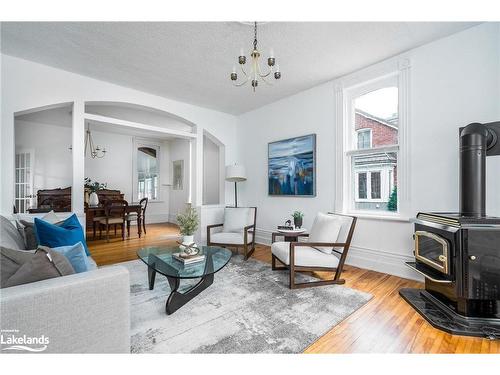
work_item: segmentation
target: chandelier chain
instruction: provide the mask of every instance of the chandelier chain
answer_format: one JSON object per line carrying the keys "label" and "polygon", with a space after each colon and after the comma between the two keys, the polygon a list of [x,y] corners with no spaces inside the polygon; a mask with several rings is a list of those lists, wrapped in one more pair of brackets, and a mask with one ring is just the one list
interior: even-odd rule
{"label": "chandelier chain", "polygon": [[254,25],[254,40],[253,44],[254,46],[254,50],[258,49],[257,48],[257,23],[255,20]]}

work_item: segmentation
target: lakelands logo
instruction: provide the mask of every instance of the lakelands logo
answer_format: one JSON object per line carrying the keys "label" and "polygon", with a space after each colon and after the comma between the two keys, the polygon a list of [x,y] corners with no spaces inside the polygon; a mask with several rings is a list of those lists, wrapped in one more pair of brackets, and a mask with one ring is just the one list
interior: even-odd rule
{"label": "lakelands logo", "polygon": [[37,336],[37,337],[25,335],[20,335],[18,330],[0,330],[0,344],[2,348],[1,351],[19,351],[38,352],[42,352],[46,350],[49,343],[49,339],[46,335]]}

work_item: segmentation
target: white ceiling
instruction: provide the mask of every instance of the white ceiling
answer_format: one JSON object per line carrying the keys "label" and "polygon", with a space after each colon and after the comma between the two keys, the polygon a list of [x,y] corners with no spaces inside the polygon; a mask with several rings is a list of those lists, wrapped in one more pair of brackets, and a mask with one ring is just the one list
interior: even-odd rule
{"label": "white ceiling", "polygon": [[232,86],[229,76],[241,47],[248,51],[253,40],[253,27],[245,23],[229,22],[107,22],[76,23],[39,22],[3,22],[2,27],[2,52],[11,55],[170,98],[234,114],[240,114],[317,85],[421,45],[473,26],[475,23],[428,22],[420,23],[331,22],[325,23],[297,22],[269,22],[259,26],[259,48],[266,57],[271,46],[282,71],[282,79],[273,87],[260,86],[254,94],[249,86],[238,88]]}

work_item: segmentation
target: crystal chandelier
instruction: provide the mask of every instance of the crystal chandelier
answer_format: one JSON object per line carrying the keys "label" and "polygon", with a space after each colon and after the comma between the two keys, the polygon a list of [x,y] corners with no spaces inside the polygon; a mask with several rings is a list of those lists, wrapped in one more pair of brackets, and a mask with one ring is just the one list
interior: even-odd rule
{"label": "crystal chandelier", "polygon": [[248,73],[243,66],[246,64],[246,57],[243,48],[240,50],[240,54],[238,58],[238,62],[240,66],[240,69],[244,77],[242,81],[238,81],[238,75],[236,71],[236,66],[233,66],[233,70],[230,77],[234,85],[238,87],[244,85],[250,81],[254,92],[260,80],[264,81],[267,84],[272,85],[272,83],[266,78],[273,74],[275,79],[281,79],[281,74],[279,67],[276,63],[272,48],[266,64],[270,67],[266,73],[262,73],[259,59],[261,55],[257,48],[257,22],[254,22],[254,34],[253,49],[250,55],[251,59],[250,67]]}
{"label": "crystal chandelier", "polygon": [[90,125],[91,124],[87,123],[87,127],[85,141],[85,149],[84,147],[85,157],[87,154],[87,148],[89,149],[90,155],[93,158],[102,158],[104,157],[106,153],[106,149],[104,148],[101,149],[100,146],[94,146],[94,143],[90,129]]}

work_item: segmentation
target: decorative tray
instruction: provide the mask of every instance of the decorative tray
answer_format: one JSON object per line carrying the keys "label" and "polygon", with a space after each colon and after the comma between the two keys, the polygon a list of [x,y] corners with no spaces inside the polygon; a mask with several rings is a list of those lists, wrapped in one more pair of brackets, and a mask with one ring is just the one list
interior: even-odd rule
{"label": "decorative tray", "polygon": [[300,234],[306,232],[307,230],[303,228],[300,228],[296,229],[278,229],[278,232],[286,234]]}

